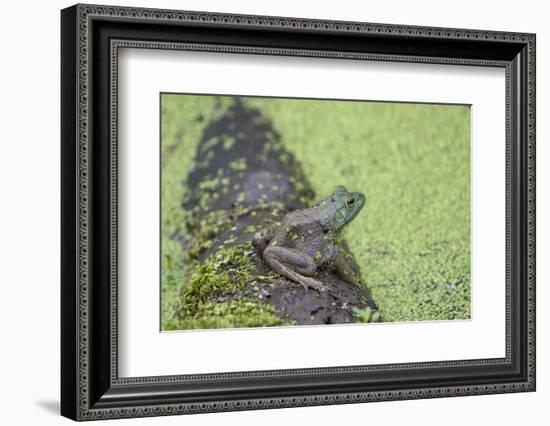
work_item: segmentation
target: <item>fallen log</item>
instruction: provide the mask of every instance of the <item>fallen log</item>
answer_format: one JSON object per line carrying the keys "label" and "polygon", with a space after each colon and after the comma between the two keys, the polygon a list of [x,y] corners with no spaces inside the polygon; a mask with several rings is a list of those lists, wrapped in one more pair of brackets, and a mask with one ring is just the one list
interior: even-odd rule
{"label": "fallen log", "polygon": [[[377,308],[366,287],[352,284],[339,277],[329,265],[321,266],[314,276],[327,290],[322,292],[304,287],[272,271],[251,244],[254,233],[261,228],[280,222],[288,212],[310,206],[316,197],[298,161],[285,149],[271,123],[256,109],[245,107],[237,97],[228,111],[205,128],[196,154],[193,168],[188,175],[186,183],[188,190],[182,205],[187,215],[185,221],[188,236],[178,236],[186,256],[186,275],[182,283],[180,302],[175,308],[179,329],[193,328],[247,327],[281,325],[334,324],[381,321]],[[344,241],[341,248],[350,256],[358,277],[360,271]]]}

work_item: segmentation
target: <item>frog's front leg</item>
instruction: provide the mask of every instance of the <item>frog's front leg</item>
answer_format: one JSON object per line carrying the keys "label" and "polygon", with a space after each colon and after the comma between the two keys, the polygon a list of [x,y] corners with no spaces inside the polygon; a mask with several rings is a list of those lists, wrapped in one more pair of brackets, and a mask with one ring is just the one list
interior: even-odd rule
{"label": "frog's front leg", "polygon": [[319,291],[326,291],[321,282],[310,276],[316,271],[317,266],[313,258],[306,253],[296,249],[277,246],[268,246],[263,253],[263,258],[274,271],[302,285],[306,289],[313,288]]}
{"label": "frog's front leg", "polygon": [[272,225],[265,228],[258,230],[253,236],[252,242],[253,246],[257,249],[260,254],[262,254],[269,243],[273,238],[277,230],[277,226]]}
{"label": "frog's front leg", "polygon": [[341,247],[334,246],[332,261],[338,275],[344,280],[348,282],[353,284],[360,285],[361,281],[359,274],[359,272],[355,266],[354,267],[355,263],[351,260],[351,255],[340,248]]}

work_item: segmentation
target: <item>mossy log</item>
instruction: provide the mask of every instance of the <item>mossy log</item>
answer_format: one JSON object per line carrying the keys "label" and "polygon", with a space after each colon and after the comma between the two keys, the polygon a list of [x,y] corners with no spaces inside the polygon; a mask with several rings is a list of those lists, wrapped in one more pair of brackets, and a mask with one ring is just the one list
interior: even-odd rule
{"label": "mossy log", "polygon": [[[271,270],[252,246],[251,241],[255,231],[269,225],[279,223],[287,212],[312,205],[316,196],[296,159],[283,147],[279,136],[259,110],[245,107],[237,98],[232,107],[205,128],[196,155],[193,168],[188,175],[186,183],[188,190],[182,205],[187,214],[186,223],[187,235],[178,237],[186,254],[186,273],[181,292],[181,303],[175,308],[179,321],[177,328],[197,328],[349,323],[381,320],[376,306],[367,289],[344,281],[330,267],[320,268],[315,276],[328,290],[321,293],[313,289],[306,290],[299,284],[282,277]],[[344,242],[344,249],[351,255]]]}

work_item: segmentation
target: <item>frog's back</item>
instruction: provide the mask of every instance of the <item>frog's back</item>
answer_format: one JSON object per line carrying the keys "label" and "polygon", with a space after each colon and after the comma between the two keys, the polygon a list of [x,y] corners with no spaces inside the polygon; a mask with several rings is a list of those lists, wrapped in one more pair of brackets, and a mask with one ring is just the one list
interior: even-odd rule
{"label": "frog's back", "polygon": [[310,209],[299,210],[289,213],[283,221],[276,238],[279,242],[289,247],[294,248],[307,253],[313,256],[319,251],[324,242],[324,236],[322,228],[319,222],[314,219],[311,215]]}

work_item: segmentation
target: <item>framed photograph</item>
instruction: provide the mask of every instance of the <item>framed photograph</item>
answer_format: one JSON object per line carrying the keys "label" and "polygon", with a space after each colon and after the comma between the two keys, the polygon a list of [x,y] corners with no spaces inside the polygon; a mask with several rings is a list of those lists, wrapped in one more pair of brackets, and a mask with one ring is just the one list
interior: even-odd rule
{"label": "framed photograph", "polygon": [[535,34],[502,32],[84,5],[77,5],[61,11],[62,89],[62,368],[61,413],[68,418],[82,420],[471,395],[535,390]]}

